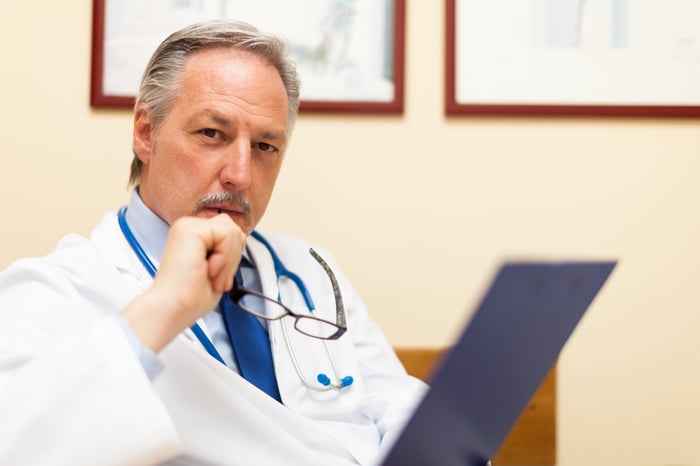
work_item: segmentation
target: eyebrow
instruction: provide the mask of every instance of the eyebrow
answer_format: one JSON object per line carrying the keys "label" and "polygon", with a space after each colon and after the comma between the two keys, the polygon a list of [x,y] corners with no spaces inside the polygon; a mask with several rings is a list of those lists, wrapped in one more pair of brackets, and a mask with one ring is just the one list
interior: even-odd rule
{"label": "eyebrow", "polygon": [[261,135],[263,140],[264,139],[268,139],[276,141],[279,141],[283,143],[286,142],[286,136],[284,132],[270,131],[264,131]]}
{"label": "eyebrow", "polygon": [[[231,120],[212,110],[206,110],[193,116],[193,120],[199,117],[209,118],[216,123],[225,127],[231,127],[235,125]],[[277,141],[286,142],[286,131],[278,131],[264,130],[259,136],[264,139],[269,139]]]}
{"label": "eyebrow", "polygon": [[233,126],[232,121],[227,118],[220,115],[220,114],[210,110],[206,110],[194,115],[194,118],[204,117],[212,120],[216,123],[228,127]]}

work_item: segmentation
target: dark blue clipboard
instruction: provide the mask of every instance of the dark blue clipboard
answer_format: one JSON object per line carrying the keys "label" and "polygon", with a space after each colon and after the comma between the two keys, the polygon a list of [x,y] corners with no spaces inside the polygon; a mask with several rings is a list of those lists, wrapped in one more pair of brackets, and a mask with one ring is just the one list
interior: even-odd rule
{"label": "dark blue clipboard", "polygon": [[484,466],[493,457],[559,355],[562,348],[616,265],[615,261],[599,262],[532,262],[506,263],[500,268],[483,299],[458,340],[432,378],[431,387],[404,430],[383,461],[383,466]]}

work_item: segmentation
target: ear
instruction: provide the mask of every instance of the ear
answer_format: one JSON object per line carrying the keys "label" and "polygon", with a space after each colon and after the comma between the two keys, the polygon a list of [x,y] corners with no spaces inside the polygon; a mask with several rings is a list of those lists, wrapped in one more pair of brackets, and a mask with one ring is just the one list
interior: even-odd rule
{"label": "ear", "polygon": [[141,103],[136,109],[134,113],[133,138],[133,148],[136,155],[144,164],[148,164],[152,153],[153,141],[153,125],[149,113]]}

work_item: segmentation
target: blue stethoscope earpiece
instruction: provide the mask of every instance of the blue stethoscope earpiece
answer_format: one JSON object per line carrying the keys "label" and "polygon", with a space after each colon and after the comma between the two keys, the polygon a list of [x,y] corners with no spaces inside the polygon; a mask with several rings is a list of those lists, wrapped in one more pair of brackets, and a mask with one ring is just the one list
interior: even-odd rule
{"label": "blue stethoscope earpiece", "polygon": [[[344,388],[350,386],[354,381],[353,376],[347,376],[340,379],[336,387],[337,388]],[[317,381],[324,386],[328,386],[331,385],[331,380],[327,375],[323,373],[319,373],[317,376]]]}
{"label": "blue stethoscope earpiece", "polygon": [[346,387],[350,386],[354,382],[354,378],[351,376],[345,376],[340,380],[342,387]]}

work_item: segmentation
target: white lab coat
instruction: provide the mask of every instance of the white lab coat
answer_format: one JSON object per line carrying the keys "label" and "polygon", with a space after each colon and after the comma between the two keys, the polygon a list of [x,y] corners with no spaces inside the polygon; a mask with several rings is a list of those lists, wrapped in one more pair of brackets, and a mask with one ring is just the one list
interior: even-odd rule
{"label": "white lab coat", "polygon": [[[268,465],[318,465],[373,464],[382,449],[390,445],[422,396],[426,386],[407,375],[377,326],[371,321],[359,297],[327,254],[320,251],[338,276],[348,317],[348,333],[331,345],[341,375],[353,375],[354,385],[341,391],[313,392],[301,384],[284,343],[279,320],[270,325],[270,339],[283,406],[272,399],[208,355],[188,329],[157,355],[164,369],[150,381],[114,316],[153,282],[121,234],[115,213],[107,214],[88,240],[73,234],[64,238],[54,252],[43,258],[19,260],[0,274],[0,464],[4,466],[25,465],[140,465],[165,464]],[[315,301],[318,315],[335,319],[335,305],[327,276],[308,253],[308,245],[297,240],[266,233],[283,262],[303,278]],[[321,342],[289,331],[298,361],[311,381],[318,372],[332,372]],[[271,258],[265,247],[251,238],[247,244],[261,275],[263,293],[276,297],[278,290]],[[283,301],[292,306],[302,303],[296,288],[283,279],[279,289]]]}

